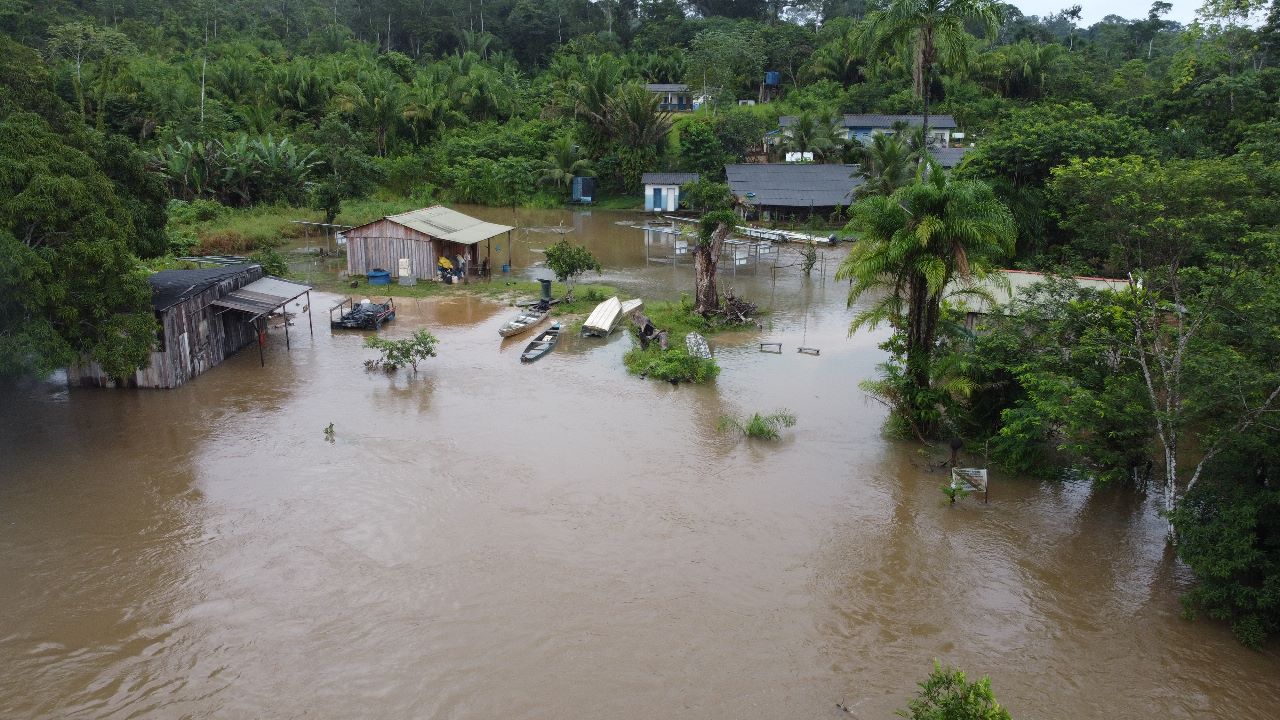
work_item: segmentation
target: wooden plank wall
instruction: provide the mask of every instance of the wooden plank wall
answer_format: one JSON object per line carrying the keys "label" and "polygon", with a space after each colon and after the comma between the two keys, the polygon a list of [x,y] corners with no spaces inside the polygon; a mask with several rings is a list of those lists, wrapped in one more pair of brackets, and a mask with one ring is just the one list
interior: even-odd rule
{"label": "wooden plank wall", "polygon": [[346,232],[347,243],[348,273],[352,275],[366,275],[371,270],[379,268],[386,270],[394,277],[398,277],[399,258],[407,258],[411,260],[414,276],[420,279],[429,279],[433,277],[437,260],[435,241],[429,236],[399,224],[384,219]]}
{"label": "wooden plank wall", "polygon": [[[148,366],[138,371],[123,384],[129,387],[154,388],[175,388],[216,365],[235,352],[256,340],[256,331],[245,313],[212,306],[212,302],[262,277],[264,273],[261,267],[253,266],[241,274],[225,279],[202,292],[164,311],[160,318],[165,342],[163,351],[152,352]],[[90,362],[68,370],[68,379],[71,384],[114,388],[118,383],[106,375],[97,363]]]}

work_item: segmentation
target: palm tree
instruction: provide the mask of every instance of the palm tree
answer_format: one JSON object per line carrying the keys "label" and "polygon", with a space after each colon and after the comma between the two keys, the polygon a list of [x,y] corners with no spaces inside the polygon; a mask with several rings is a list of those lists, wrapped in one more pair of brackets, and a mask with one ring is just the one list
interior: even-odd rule
{"label": "palm tree", "polygon": [[387,73],[361,71],[354,81],[342,82],[336,87],[333,102],[338,111],[356,119],[358,123],[374,133],[379,156],[386,156],[389,138],[393,135],[396,127],[404,118],[406,99],[405,86]]}
{"label": "palm tree", "polygon": [[413,135],[414,144],[418,144],[433,137],[443,128],[454,113],[445,73],[435,70],[418,74],[408,89],[407,99],[403,112],[403,116]]}
{"label": "palm tree", "polygon": [[923,126],[927,135],[930,106],[930,89],[936,64],[951,68],[963,68],[970,58],[972,37],[966,27],[976,24],[984,34],[990,36],[997,32],[1000,15],[999,4],[991,0],[891,0],[889,5],[868,15],[864,38],[871,55],[881,55],[891,50],[908,51],[912,54],[913,78],[917,94],[923,100]]}
{"label": "palm tree", "polygon": [[549,151],[542,164],[541,183],[552,184],[561,189],[567,188],[575,176],[593,175],[589,160],[581,157],[578,146],[573,143],[571,138],[565,136],[552,141],[549,147]]}
{"label": "palm tree", "polygon": [[876,133],[871,138],[870,143],[863,148],[856,177],[860,177],[865,181],[854,190],[854,196],[859,199],[872,196],[889,196],[912,179],[911,162],[911,152],[902,137],[896,134]]}
{"label": "palm tree", "polygon": [[856,35],[852,32],[841,35],[834,41],[821,46],[814,52],[803,72],[810,79],[830,79],[847,86],[861,82],[865,58],[863,49],[857,41]]}
{"label": "palm tree", "polygon": [[856,315],[849,331],[889,322],[901,336],[906,365],[903,379],[906,386],[897,408],[921,435],[929,431],[931,412],[931,366],[937,338],[943,294],[954,279],[963,288],[976,289],[975,281],[984,277],[992,262],[1011,253],[1016,232],[1012,214],[995,196],[990,187],[980,181],[952,181],[943,172],[931,172],[926,179],[898,188],[892,195],[867,197],[853,206],[849,227],[860,239],[839,267],[836,278],[851,281],[848,299],[850,305],[867,294],[879,295],[869,307]]}
{"label": "palm tree", "polygon": [[614,56],[606,54],[591,56],[580,66],[580,70],[565,83],[565,89],[569,96],[567,100],[572,103],[574,114],[586,124],[587,137],[582,138],[587,146],[599,150],[607,143],[608,129],[607,115],[610,95],[615,92],[623,76],[623,66]]}
{"label": "palm tree", "polygon": [[605,104],[605,123],[612,139],[632,148],[651,148],[660,149],[666,141],[672,126],[671,114],[660,109],[660,99],[639,83],[628,83],[620,87],[609,96]]}
{"label": "palm tree", "polygon": [[789,130],[783,146],[788,150],[800,152],[811,152],[821,160],[834,155],[839,155],[846,145],[846,140],[837,120],[823,115],[816,116],[806,112],[799,116]]}

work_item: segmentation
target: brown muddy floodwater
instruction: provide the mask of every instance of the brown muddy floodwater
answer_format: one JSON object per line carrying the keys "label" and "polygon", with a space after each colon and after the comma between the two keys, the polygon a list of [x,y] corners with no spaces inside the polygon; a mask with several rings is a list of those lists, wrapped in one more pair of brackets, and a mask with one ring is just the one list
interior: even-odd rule
{"label": "brown muddy floodwater", "polygon": [[[517,362],[523,341],[500,343],[496,329],[512,311],[482,300],[404,301],[389,337],[427,326],[441,339],[440,354],[415,375],[366,373],[361,333],[331,333],[321,309],[313,342],[302,325],[289,352],[273,330],[264,369],[250,350],[172,392],[71,390],[49,381],[0,392],[0,718],[826,718],[842,699],[859,719],[891,717],[936,659],[992,676],[996,692],[1016,718],[1280,718],[1280,654],[1245,651],[1218,623],[1182,621],[1177,600],[1188,573],[1164,558],[1156,498],[1093,489],[1086,483],[994,477],[991,501],[942,506],[942,475],[925,467],[943,454],[881,437],[882,410],[857,388],[882,359],[877,332],[846,337],[845,289],[833,280],[835,250],[820,277],[804,282],[797,269],[726,272],[722,279],[774,310],[762,331],[714,339],[723,372],[713,387],[676,386],[628,377],[619,361],[631,341],[621,332],[605,341],[570,338],[535,366]],[[520,212],[520,225],[572,227],[607,265],[603,280],[652,299],[674,297],[692,285],[689,266],[660,262],[672,249],[609,213]],[[800,421],[777,445],[739,442],[714,432],[718,417],[787,407]],[[513,254],[518,269],[536,261],[555,233],[520,231]],[[760,339],[783,342],[781,356],[757,352]],[[508,221],[511,210],[469,209],[490,219]],[[816,358],[795,352],[802,341],[822,349]],[[321,430],[332,421],[337,439],[328,443]]]}

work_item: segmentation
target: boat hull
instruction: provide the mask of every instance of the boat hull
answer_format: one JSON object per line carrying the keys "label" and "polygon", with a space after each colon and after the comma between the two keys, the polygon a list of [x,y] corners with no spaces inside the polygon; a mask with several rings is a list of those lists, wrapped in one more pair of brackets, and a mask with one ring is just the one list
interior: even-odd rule
{"label": "boat hull", "polygon": [[597,306],[583,323],[582,332],[583,336],[594,336],[603,337],[611,333],[622,315],[622,304],[616,296],[604,301]]}
{"label": "boat hull", "polygon": [[558,343],[561,332],[561,328],[559,322],[550,328],[539,333],[536,339],[530,342],[520,356],[520,361],[527,364],[537,361],[551,352]]}
{"label": "boat hull", "polygon": [[501,327],[498,332],[501,337],[513,337],[525,333],[537,326],[546,319],[547,314],[545,313],[523,313]]}

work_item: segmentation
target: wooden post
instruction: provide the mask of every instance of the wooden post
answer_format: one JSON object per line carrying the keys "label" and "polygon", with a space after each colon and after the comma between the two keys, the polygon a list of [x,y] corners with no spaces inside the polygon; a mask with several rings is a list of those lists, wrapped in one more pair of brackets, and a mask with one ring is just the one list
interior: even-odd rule
{"label": "wooden post", "polygon": [[[260,359],[260,366],[265,367],[265,359],[263,347],[265,343],[265,319],[259,318],[259,320],[255,322],[255,330],[257,330],[258,337],[257,338],[259,347]],[[259,325],[261,322],[261,328]]]}
{"label": "wooden post", "polygon": [[284,322],[284,326],[286,338],[286,344],[287,350],[291,348],[289,330],[288,331],[289,323],[287,313],[287,303],[281,305],[282,315]]}
{"label": "wooden post", "polygon": [[512,231],[508,230],[508,259],[507,268],[509,272],[512,271]]}
{"label": "wooden post", "polygon": [[311,305],[309,293],[309,289],[306,293],[306,297],[308,317],[309,330],[312,338],[314,338],[314,332],[312,320],[311,309]]}

